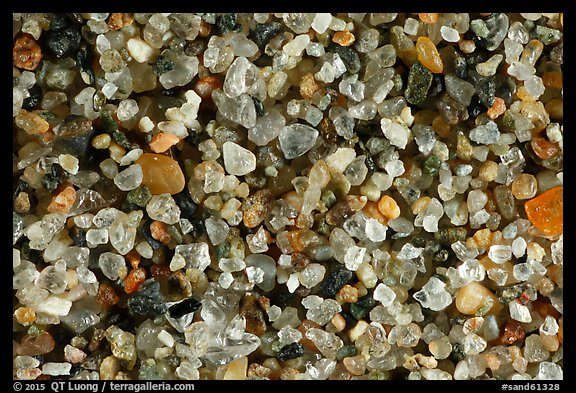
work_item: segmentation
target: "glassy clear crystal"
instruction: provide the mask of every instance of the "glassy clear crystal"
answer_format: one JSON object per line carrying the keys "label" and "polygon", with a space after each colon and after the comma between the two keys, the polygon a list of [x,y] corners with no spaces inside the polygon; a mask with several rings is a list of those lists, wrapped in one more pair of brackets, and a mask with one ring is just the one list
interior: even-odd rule
{"label": "glassy clear crystal", "polygon": [[119,276],[119,269],[126,266],[124,258],[120,255],[109,252],[105,252],[100,255],[99,260],[99,266],[103,274],[111,280],[116,280]]}
{"label": "glassy clear crystal", "polygon": [[446,284],[436,277],[431,277],[428,282],[424,285],[420,291],[416,292],[413,296],[421,305],[434,311],[438,311],[442,310],[452,303],[452,296],[445,288]]}
{"label": "glassy clear crystal", "polygon": [[527,323],[532,322],[532,317],[528,308],[528,307],[514,300],[508,303],[511,318],[520,322]]}
{"label": "glassy clear crystal", "polygon": [[183,244],[179,245],[175,247],[175,253],[183,256],[186,261],[186,268],[193,268],[198,270],[203,271],[210,265],[211,261],[210,257],[208,244],[204,242],[199,242],[201,243]]}
{"label": "glassy clear crystal", "polygon": [[146,210],[151,219],[163,222],[167,224],[176,224],[180,218],[180,209],[170,194],[153,195],[146,207]]}
{"label": "glassy clear crystal", "polygon": [[280,132],[278,138],[281,149],[286,159],[292,159],[301,156],[310,150],[314,145],[319,134],[317,130],[307,125],[296,123],[283,127]]}
{"label": "glassy clear crystal", "polygon": [[344,256],[344,263],[347,269],[352,271],[356,271],[359,266],[363,261],[366,250],[364,247],[352,246],[346,252]]}
{"label": "glassy clear crystal", "polygon": [[381,302],[384,307],[388,306],[394,301],[396,297],[396,293],[389,287],[383,283],[379,283],[374,290],[373,296],[374,300]]}

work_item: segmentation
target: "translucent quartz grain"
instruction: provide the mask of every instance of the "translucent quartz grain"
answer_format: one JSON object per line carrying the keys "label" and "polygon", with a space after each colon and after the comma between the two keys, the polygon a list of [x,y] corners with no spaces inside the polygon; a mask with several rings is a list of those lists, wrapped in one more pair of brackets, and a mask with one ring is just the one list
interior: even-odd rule
{"label": "translucent quartz grain", "polygon": [[141,184],[146,185],[153,195],[164,194],[176,194],[182,191],[185,185],[185,179],[181,168],[177,161],[165,155],[149,153],[145,153],[135,162],[141,166],[143,176]]}
{"label": "translucent quartz grain", "polygon": [[491,144],[497,142],[500,136],[500,132],[496,123],[490,120],[487,124],[479,126],[471,130],[469,136],[471,140],[480,144]]}
{"label": "translucent quartz grain", "polygon": [[224,164],[226,171],[230,174],[238,176],[242,176],[252,172],[256,169],[256,156],[250,151],[233,142],[228,141],[223,144],[223,152]]}
{"label": "translucent quartz grain", "polygon": [[522,173],[516,177],[512,183],[511,188],[513,194],[515,198],[521,200],[530,199],[536,196],[537,190],[537,180],[532,174]]}
{"label": "translucent quartz grain", "polygon": [[146,206],[146,212],[148,213],[149,217],[155,220],[163,222],[167,224],[175,224],[179,221],[181,212],[174,199],[167,193],[164,194],[154,195],[150,200]]}
{"label": "translucent quartz grain", "polygon": [[265,146],[277,137],[284,126],[285,126],[286,120],[282,114],[277,109],[271,109],[265,114],[257,119],[256,125],[248,130],[248,139],[259,146]]}
{"label": "translucent quartz grain", "polygon": [[130,166],[121,172],[118,173],[114,178],[114,182],[119,189],[123,191],[129,191],[134,189],[138,187],[142,182],[143,176],[143,172],[141,166],[136,164]]}
{"label": "translucent quartz grain", "polygon": [[286,159],[292,159],[301,156],[311,149],[315,143],[319,133],[317,130],[305,124],[296,123],[283,127],[280,132],[278,138],[281,149]]}
{"label": "translucent quartz grain", "polygon": [[383,306],[387,307],[391,305],[394,300],[395,300],[396,296],[395,292],[389,287],[381,282],[374,290],[374,300],[381,302]]}
{"label": "translucent quartz grain", "polygon": [[445,78],[446,91],[452,98],[466,106],[469,106],[475,91],[474,85],[452,74],[447,74]]}
{"label": "translucent quartz grain", "polygon": [[452,303],[452,296],[446,289],[446,284],[436,277],[431,277],[428,282],[424,285],[420,291],[416,292],[413,296],[421,305],[434,311],[439,311],[444,309]]}

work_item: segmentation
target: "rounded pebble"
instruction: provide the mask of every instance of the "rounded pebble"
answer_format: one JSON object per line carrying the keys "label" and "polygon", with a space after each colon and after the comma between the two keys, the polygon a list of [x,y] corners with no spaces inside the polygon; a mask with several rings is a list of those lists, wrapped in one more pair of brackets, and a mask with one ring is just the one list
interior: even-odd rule
{"label": "rounded pebble", "polygon": [[136,162],[142,169],[142,184],[148,187],[148,188],[153,195],[166,194],[176,194],[180,192],[184,189],[185,183],[184,175],[177,161],[165,155],[149,153],[144,153]]}

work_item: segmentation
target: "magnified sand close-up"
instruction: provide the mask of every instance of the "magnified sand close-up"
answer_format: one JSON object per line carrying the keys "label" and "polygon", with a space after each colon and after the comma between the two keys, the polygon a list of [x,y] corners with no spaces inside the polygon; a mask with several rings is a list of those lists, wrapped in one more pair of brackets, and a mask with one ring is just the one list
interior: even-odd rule
{"label": "magnified sand close-up", "polygon": [[12,317],[13,379],[26,380],[563,380],[563,13],[13,13],[13,306]]}

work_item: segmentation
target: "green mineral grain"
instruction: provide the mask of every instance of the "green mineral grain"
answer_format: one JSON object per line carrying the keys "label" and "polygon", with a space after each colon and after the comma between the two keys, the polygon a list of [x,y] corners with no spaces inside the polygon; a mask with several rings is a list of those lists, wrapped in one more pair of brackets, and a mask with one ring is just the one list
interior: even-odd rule
{"label": "green mineral grain", "polygon": [[146,185],[141,185],[135,189],[128,192],[127,197],[127,202],[135,204],[141,207],[145,207],[152,197],[152,194]]}
{"label": "green mineral grain", "polygon": [[215,246],[216,257],[219,261],[220,258],[224,258],[228,257],[229,253],[230,253],[231,247],[229,243],[225,242],[226,243],[217,244],[219,245]]}
{"label": "green mineral grain", "polygon": [[545,45],[549,45],[557,42],[561,39],[561,34],[559,30],[550,28],[545,26],[539,26],[536,26],[535,33],[535,38],[542,42]]}
{"label": "green mineral grain", "polygon": [[152,67],[153,70],[156,75],[159,76],[174,69],[174,62],[166,57],[164,56],[159,56],[154,63]]}
{"label": "green mineral grain", "polygon": [[315,224],[314,231],[321,235],[328,236],[329,236],[330,232],[330,225],[326,222],[325,218],[322,218]]}
{"label": "green mineral grain", "polygon": [[413,237],[410,242],[414,247],[424,247],[427,241],[427,237],[424,235],[417,235]]}
{"label": "green mineral grain", "polygon": [[394,187],[399,188],[407,187],[409,184],[409,180],[405,178],[398,177],[394,179],[393,184]]}
{"label": "green mineral grain", "polygon": [[557,172],[562,171],[563,167],[563,154],[559,154],[547,160],[542,160],[542,166],[547,169]]}
{"label": "green mineral grain", "polygon": [[102,110],[100,114],[100,120],[102,125],[105,130],[109,132],[116,131],[118,130],[118,126],[114,120],[112,116],[112,112],[109,110]]}
{"label": "green mineral grain", "polygon": [[448,228],[444,228],[435,233],[435,237],[438,242],[443,245],[447,245],[448,246],[458,241],[465,241],[467,237],[467,232],[465,228],[461,227],[452,227]]}
{"label": "green mineral grain", "polygon": [[133,147],[124,133],[120,131],[114,131],[110,133],[112,137],[115,141],[117,143],[123,147],[129,149]]}
{"label": "green mineral grain", "polygon": [[389,380],[391,379],[390,374],[388,371],[384,371],[375,369],[376,370],[371,370],[368,374],[368,379],[371,380]]}
{"label": "green mineral grain", "polygon": [[330,190],[325,190],[324,192],[323,190],[321,197],[321,201],[324,202],[325,206],[328,208],[332,207],[337,201],[337,199],[334,193]]}
{"label": "green mineral grain", "polygon": [[302,344],[297,342],[292,343],[282,347],[277,356],[280,361],[284,361],[297,358],[303,355],[304,351],[304,348]]}
{"label": "green mineral grain", "polygon": [[466,358],[466,354],[464,350],[463,344],[457,342],[453,344],[453,348],[452,351],[449,356],[450,360],[451,360],[456,363]]}
{"label": "green mineral grain", "polygon": [[359,320],[365,317],[376,304],[376,301],[370,296],[365,296],[355,303],[351,303],[350,308],[350,312],[355,319]]}
{"label": "green mineral grain", "polygon": [[441,161],[438,157],[434,155],[430,155],[424,160],[422,168],[423,173],[424,173],[431,176],[438,174],[440,168],[441,162]]}
{"label": "green mineral grain", "polygon": [[511,286],[497,289],[496,295],[499,302],[503,304],[507,304],[512,301],[520,297],[527,288],[527,284],[518,284]]}
{"label": "green mineral grain", "polygon": [[494,104],[496,91],[496,86],[495,81],[493,77],[478,77],[475,86],[475,91],[481,103],[485,105],[486,107],[490,107]]}
{"label": "green mineral grain", "polygon": [[447,261],[449,257],[449,253],[446,249],[442,249],[434,253],[432,261],[435,263],[442,263]]}
{"label": "green mineral grain", "polygon": [[490,298],[485,298],[481,306],[476,312],[474,315],[478,317],[482,317],[486,315],[494,305],[494,301]]}
{"label": "green mineral grain", "polygon": [[490,31],[486,24],[483,20],[479,19],[476,19],[470,22],[470,28],[478,37],[483,38],[487,38],[488,35]]}
{"label": "green mineral grain", "polygon": [[432,73],[420,63],[415,63],[410,69],[408,77],[408,82],[405,93],[405,97],[408,102],[415,105],[418,105],[424,102],[433,79]]}
{"label": "green mineral grain", "polygon": [[366,144],[366,148],[370,151],[370,154],[375,155],[380,153],[384,151],[390,146],[390,141],[385,138],[371,137]]}
{"label": "green mineral grain", "polygon": [[111,325],[106,331],[106,339],[110,342],[110,346],[112,353],[123,365],[128,370],[132,370],[136,363],[137,357],[135,342],[135,338],[132,333],[126,332],[114,325]]}
{"label": "green mineral grain", "polygon": [[53,192],[67,177],[66,173],[59,164],[54,163],[50,168],[50,172],[45,175],[42,179],[42,183],[46,190]]}
{"label": "green mineral grain", "polygon": [[351,357],[356,355],[357,354],[357,350],[355,346],[353,345],[346,345],[341,347],[338,351],[336,355],[336,361],[340,361],[347,357]]}
{"label": "green mineral grain", "polygon": [[320,100],[317,108],[323,111],[327,109],[329,105],[332,101],[332,96],[329,94],[325,94]]}
{"label": "green mineral grain", "polygon": [[43,333],[44,333],[45,330],[43,326],[34,324],[33,324],[28,328],[27,333],[27,334],[32,335],[39,335]]}
{"label": "green mineral grain", "polygon": [[164,374],[157,365],[154,359],[147,359],[142,362],[140,367],[139,374],[139,380],[160,380],[165,378]]}
{"label": "green mineral grain", "polygon": [[511,111],[509,110],[507,110],[502,117],[502,124],[506,127],[512,130],[514,130],[516,127],[515,121]]}
{"label": "green mineral grain", "polygon": [[237,15],[233,13],[223,14],[224,15],[217,16],[216,21],[216,25],[220,31],[224,34],[233,31],[238,31],[241,29],[241,25],[237,24]]}

